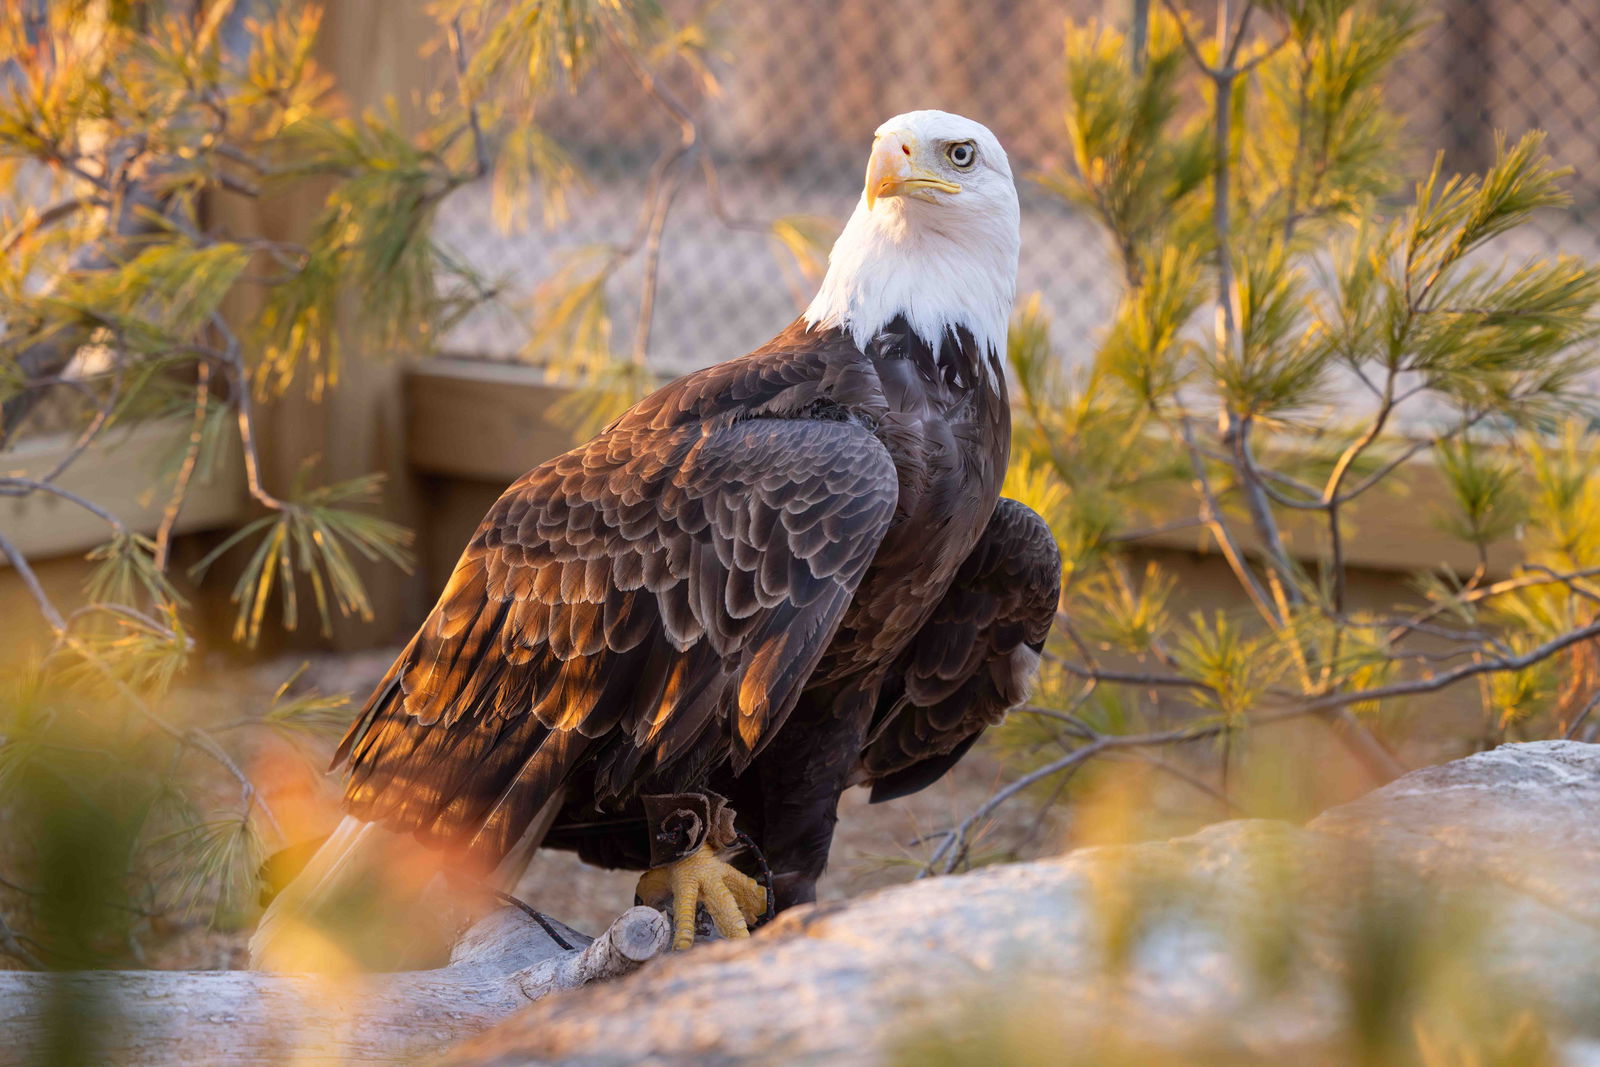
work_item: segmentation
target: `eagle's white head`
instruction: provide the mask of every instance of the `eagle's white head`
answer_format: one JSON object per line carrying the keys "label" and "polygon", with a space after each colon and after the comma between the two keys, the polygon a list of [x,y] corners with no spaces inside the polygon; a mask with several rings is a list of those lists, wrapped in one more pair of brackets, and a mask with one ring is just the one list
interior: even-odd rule
{"label": "eagle's white head", "polygon": [[961,116],[932,109],[905,113],[883,123],[876,132],[861,199],[832,250],[826,277],[804,316],[809,326],[846,329],[860,348],[895,317],[903,314],[913,330],[937,351],[948,328],[966,327],[983,350],[1003,351],[1014,298],[1020,239],[1018,198],[1006,154],[987,127]]}

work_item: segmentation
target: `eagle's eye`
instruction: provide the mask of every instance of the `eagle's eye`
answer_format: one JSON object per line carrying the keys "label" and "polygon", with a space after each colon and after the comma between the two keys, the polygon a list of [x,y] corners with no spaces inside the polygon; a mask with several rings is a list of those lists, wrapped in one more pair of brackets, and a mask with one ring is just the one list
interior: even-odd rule
{"label": "eagle's eye", "polygon": [[954,166],[963,170],[970,168],[976,160],[976,149],[974,144],[969,141],[952,143],[946,150],[947,157]]}

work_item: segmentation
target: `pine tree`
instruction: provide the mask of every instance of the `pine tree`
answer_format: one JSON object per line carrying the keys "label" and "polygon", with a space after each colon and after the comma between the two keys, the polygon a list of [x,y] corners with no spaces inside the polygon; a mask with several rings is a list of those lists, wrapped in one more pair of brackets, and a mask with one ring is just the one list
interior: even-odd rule
{"label": "pine tree", "polygon": [[[1510,263],[1494,241],[1567,199],[1537,132],[1500,143],[1486,173],[1449,176],[1440,163],[1410,182],[1401,170],[1403,127],[1385,100],[1384,79],[1420,32],[1420,5],[1388,0],[1254,0],[1222,5],[1220,27],[1170,1],[1150,8],[1139,40],[1098,22],[1068,28],[1066,131],[1072,166],[1044,177],[1046,187],[1097,219],[1125,284],[1114,315],[1084,366],[1065,373],[1036,302],[1024,305],[1010,342],[1019,412],[1009,492],[1040,510],[1061,540],[1066,591],[1036,704],[1013,721],[1013,738],[1065,748],[940,838],[929,871],[966,863],[971,834],[1022,785],[1059,782],[1098,755],[1227,741],[1265,720],[1321,716],[1381,781],[1405,769],[1395,743],[1407,733],[1408,698],[1452,687],[1478,691],[1484,726],[1450,737],[1452,754],[1509,738],[1596,737],[1594,658],[1600,516],[1588,477],[1600,270],[1568,255]],[[1350,598],[1352,508],[1405,504],[1418,478],[1441,480],[1449,505],[1438,522],[1479,561],[1470,575],[1435,569],[1415,575],[1418,602],[1376,612]],[[1250,610],[1176,615],[1167,607],[1174,580],[1155,564],[1138,573],[1137,548],[1147,537],[1189,529],[1224,557]],[[1489,547],[1521,534],[1524,561],[1511,577],[1491,581]]]}

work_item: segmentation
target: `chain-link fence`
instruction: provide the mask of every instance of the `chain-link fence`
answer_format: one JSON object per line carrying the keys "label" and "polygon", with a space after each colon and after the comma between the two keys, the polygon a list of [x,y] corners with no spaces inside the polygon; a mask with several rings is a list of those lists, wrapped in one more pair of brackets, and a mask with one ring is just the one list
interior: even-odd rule
{"label": "chain-link fence", "polygon": [[[1065,164],[1063,29],[1066,19],[1125,19],[1134,0],[724,0],[712,21],[722,48],[713,63],[722,91],[709,99],[687,81],[666,86],[699,117],[704,149],[720,177],[722,217],[698,171],[684,181],[663,231],[650,363],[669,372],[743,353],[771,336],[793,316],[812,287],[766,231],[765,223],[782,216],[814,215],[840,223],[854,205],[871,131],[887,116],[929,106],[967,114],[991,126],[1006,146],[1021,184],[1024,236],[1019,292],[1042,294],[1064,354],[1084,353],[1117,294],[1102,236],[1091,221],[1036,186],[1028,177]],[[1600,253],[1600,137],[1588,121],[1600,108],[1600,5],[1593,0],[1433,0],[1422,41],[1395,72],[1391,100],[1407,119],[1412,170],[1422,173],[1440,149],[1450,169],[1481,169],[1492,154],[1495,133],[1547,129],[1554,158],[1571,168],[1572,210],[1545,216],[1535,243],[1515,251]],[[529,291],[577,248],[597,244],[628,245],[636,236],[652,164],[680,135],[672,115],[620,67],[597,72],[552,114],[553,132],[575,155],[589,181],[562,224],[507,237],[491,221],[487,195],[458,195],[440,220],[440,236],[487,273],[508,277],[510,294]],[[465,322],[447,346],[457,355],[514,359],[526,344],[526,319],[484,312]],[[636,326],[644,257],[635,255],[608,282],[617,350],[627,352]]]}

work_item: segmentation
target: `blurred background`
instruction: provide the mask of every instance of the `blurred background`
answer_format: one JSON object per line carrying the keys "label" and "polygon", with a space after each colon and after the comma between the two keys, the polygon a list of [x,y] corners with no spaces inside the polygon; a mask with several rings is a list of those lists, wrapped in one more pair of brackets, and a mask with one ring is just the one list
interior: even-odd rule
{"label": "blurred background", "polygon": [[[706,98],[685,76],[673,88],[701,116],[705,150],[721,173],[721,209],[698,182],[685,185],[660,246],[663,270],[650,356],[673,372],[748,351],[767,339],[811,294],[773,251],[764,224],[777,217],[814,216],[822,229],[839,226],[859,194],[862,151],[878,122],[902,111],[933,107],[975,117],[997,132],[1021,181],[1024,234],[1019,293],[1040,292],[1060,351],[1067,359],[1086,360],[1119,295],[1118,275],[1099,227],[1040,182],[1069,168],[1062,95],[1066,74],[1059,24],[1098,17],[1125,24],[1129,5],[1121,0],[1018,0],[979,6],[957,0],[891,0],[869,4],[815,0],[773,4],[727,0],[712,18],[720,44],[716,94]],[[1492,157],[1496,130],[1513,139],[1536,127],[1549,132],[1551,156],[1572,169],[1570,209],[1548,214],[1518,238],[1532,248],[1594,254],[1600,241],[1593,219],[1600,200],[1600,145],[1588,125],[1600,102],[1600,14],[1579,0],[1439,0],[1424,6],[1432,25],[1387,80],[1389,102],[1404,119],[1408,170],[1422,171],[1443,151],[1447,172],[1481,170]],[[552,230],[507,239],[493,223],[487,196],[452,199],[438,223],[440,237],[489,273],[506,272],[513,288],[531,292],[576,247],[626,241],[634,226],[650,163],[679,136],[674,120],[619,64],[595,73],[548,114],[549,129],[575,155],[592,188],[572,202],[570,221]],[[528,343],[526,330],[486,315],[469,318],[445,342],[449,353],[475,359],[515,360]],[[628,323],[640,296],[638,271],[617,273],[610,289],[620,322]],[[718,214],[755,224],[749,230],[731,229]]]}
{"label": "blurred background", "polygon": [[[1127,0],[1013,0],[982,6],[955,0],[724,2],[708,8],[680,2],[668,10],[704,29],[703,64],[668,68],[659,82],[696,121],[698,160],[716,166],[714,182],[680,178],[659,235],[658,264],[639,252],[653,167],[679,140],[678,118],[617,59],[604,59],[565,92],[540,101],[540,128],[569,155],[584,183],[553,218],[532,203],[515,219],[498,218],[489,182],[470,184],[442,202],[431,233],[444,250],[494,282],[494,296],[438,338],[436,357],[507,365],[505,381],[521,387],[567,355],[539,342],[535,299],[540,289],[600,248],[631,246],[633,253],[607,272],[604,287],[612,351],[633,356],[645,275],[655,286],[645,356],[653,373],[669,376],[752,349],[778,331],[809,299],[831,240],[859,194],[861,159],[877,123],[901,111],[930,106],[971,115],[992,126],[1008,149],[1022,196],[1024,239],[1018,293],[1039,294],[1061,359],[1087,361],[1121,291],[1107,239],[1090,215],[1053,192],[1049,183],[1070,168],[1064,125],[1062,25],[1068,20],[1128,21]],[[1401,167],[1419,174],[1442,152],[1446,172],[1480,170],[1493,156],[1495,138],[1545,129],[1551,158],[1567,168],[1570,205],[1546,212],[1511,236],[1511,254],[1600,251],[1600,142],[1585,125],[1600,106],[1600,16],[1583,0],[1436,0],[1421,7],[1425,26],[1416,44],[1386,77],[1387,102],[1404,120]],[[275,467],[291,475],[308,456],[409,481],[420,476],[431,501],[417,534],[424,567],[411,583],[379,595],[409,593],[412,612],[437,588],[490,491],[560,443],[567,428],[533,426],[532,443],[496,438],[497,423],[479,424],[465,452],[502,459],[472,466],[432,392],[438,367],[370,371],[353,365],[338,397],[314,408],[289,407],[269,447]],[[420,6],[351,2],[329,5],[315,54],[336,93],[354,111],[433,93],[450,66],[435,23]],[[92,520],[74,537],[69,507],[33,501],[12,512],[53,509],[22,537],[42,560],[86,548]],[[49,175],[26,167],[7,196],[11,213],[49,203]],[[184,524],[192,528],[238,516],[244,496],[234,491],[234,505],[202,495]],[[321,208],[309,190],[297,200],[271,205],[271,224],[287,232]],[[74,417],[69,402],[33,412],[20,435],[44,437]]]}
{"label": "blurred background", "polygon": [[[609,41],[600,22],[495,52],[493,5],[337,0],[307,29],[295,4],[68,4],[7,0],[4,216],[9,256],[0,317],[8,331],[0,519],[0,659],[7,683],[0,770],[0,914],[4,967],[115,962],[171,967],[238,967],[265,856],[327,830],[338,784],[320,771],[327,752],[433,600],[482,515],[507,484],[657,380],[749,351],[782,329],[811,297],[833,237],[856,201],[873,128],[900,111],[940,107],[986,122],[1007,146],[1023,202],[1020,286],[1053,368],[1089,368],[1126,293],[1124,265],[1103,223],[1065,193],[1078,169],[1068,125],[1066,24],[1097,20],[1136,36],[1153,16],[1144,0],[740,0],[666,4],[666,33]],[[1494,166],[1499,143],[1539,128],[1570,200],[1545,206],[1495,247],[1505,261],[1600,256],[1600,12],[1590,0],[1437,0],[1416,6],[1417,37],[1381,75],[1381,99],[1399,120],[1386,166],[1404,179],[1367,204],[1399,212],[1440,154],[1446,174]],[[1042,784],[1016,805],[986,810],[961,864],[1036,855],[1070,842],[1157,836],[1243,812],[1301,817],[1371,788],[1372,769],[1310,724],[1261,728],[1262,759],[1230,781],[1224,742],[1151,787],[1148,770]],[[1008,726],[926,794],[880,809],[850,794],[825,896],[838,897],[931,869],[929,835],[967,820],[1000,788],[1058,755],[1063,740]],[[1417,602],[1420,572],[1452,587],[1506,578],[1523,558],[1523,522],[1461,536],[1431,512],[1450,493],[1423,485],[1364,511],[1343,555],[1352,614]],[[139,91],[182,96],[184,76],[234,78],[251,136],[206,140],[205,93],[163,114],[127,153],[90,103],[106,69],[60,73],[114,34],[155,72]],[[1171,612],[1247,613],[1251,601],[1217,544],[1178,524],[1118,548],[1121,572],[1165,574]],[[1417,697],[1392,741],[1416,764],[1499,743],[1515,716],[1495,714],[1506,699],[1475,683]],[[522,895],[573,925],[597,929],[629,902],[633,876],[589,871],[560,856],[539,863]],[[101,917],[73,944],[25,934],[36,901],[54,886],[123,879],[135,867],[142,878],[113,916],[99,897],[74,905]],[[110,218],[143,195],[183,254],[163,264],[115,252],[116,226],[76,221],[86,200]],[[261,77],[297,87],[281,95],[182,59],[201,39],[230,54],[264,54]],[[524,158],[519,172],[473,158],[468,104]],[[1578,737],[1593,692],[1544,679],[1537,694]],[[97,784],[92,809],[136,811],[124,826],[88,818],[61,792],[62,766]],[[248,250],[212,296],[196,295],[199,252],[227,245]],[[122,372],[136,366],[161,388],[132,404]],[[191,176],[174,145],[199,143],[207,177]],[[1127,729],[1138,716],[1102,706],[1096,729]],[[120,707],[114,760],[96,730]],[[1194,4],[1197,32],[1212,30],[1213,5]],[[77,126],[21,121],[59,109]],[[42,825],[73,846],[35,848]],[[141,177],[138,161],[156,157],[174,170]],[[324,109],[334,118],[306,133],[295,123]],[[1291,545],[1300,559],[1319,551],[1308,533]],[[1192,90],[1178,110],[1200,114],[1206,101]]]}

